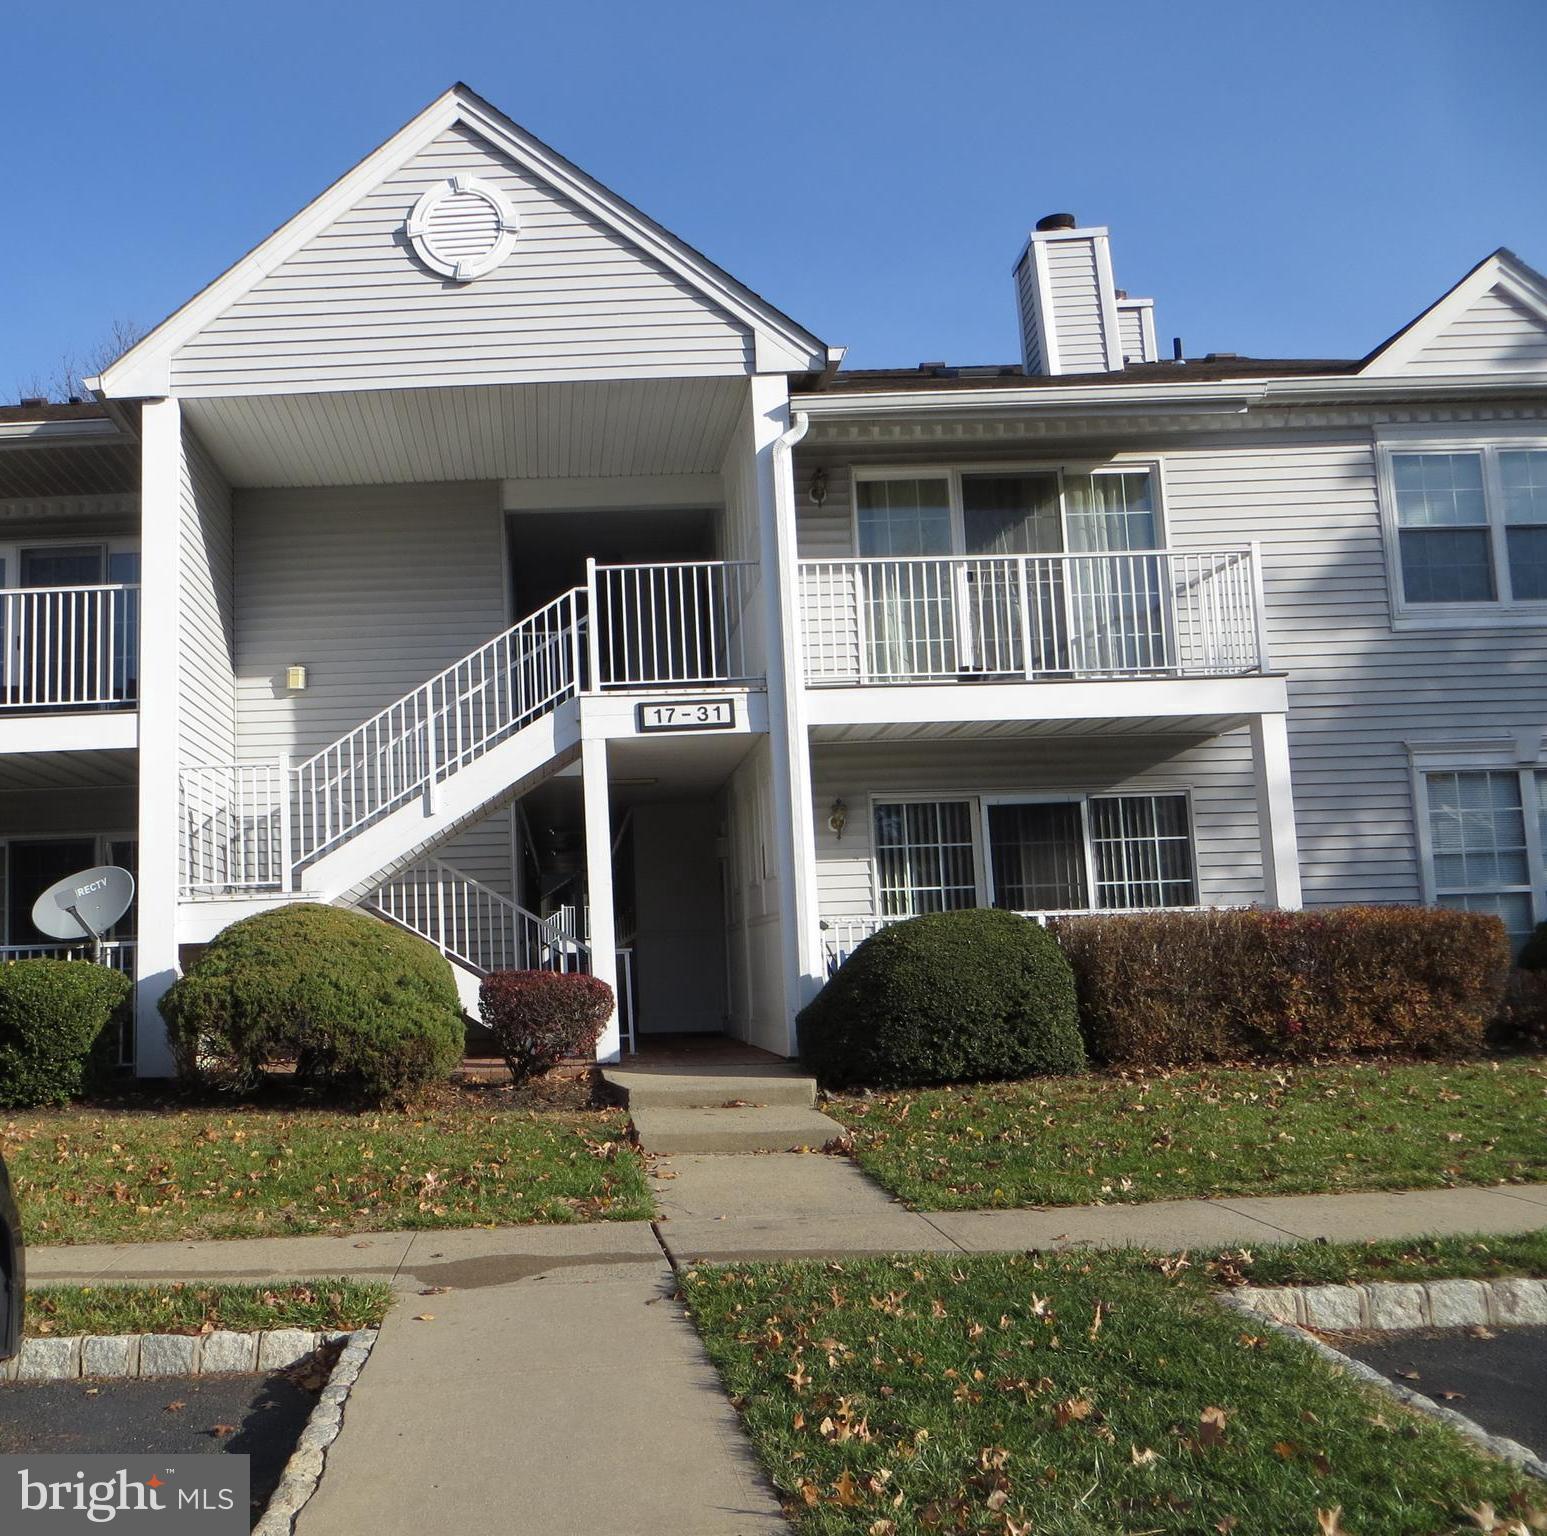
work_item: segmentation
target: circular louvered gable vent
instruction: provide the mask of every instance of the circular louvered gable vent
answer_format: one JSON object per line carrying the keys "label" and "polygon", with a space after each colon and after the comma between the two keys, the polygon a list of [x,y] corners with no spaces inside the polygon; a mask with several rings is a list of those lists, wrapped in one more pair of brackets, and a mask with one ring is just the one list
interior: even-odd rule
{"label": "circular louvered gable vent", "polygon": [[427,190],[418,201],[405,224],[405,231],[419,259],[433,271],[460,282],[468,282],[494,269],[507,257],[518,231],[518,218],[502,192],[490,183],[473,177],[458,176]]}

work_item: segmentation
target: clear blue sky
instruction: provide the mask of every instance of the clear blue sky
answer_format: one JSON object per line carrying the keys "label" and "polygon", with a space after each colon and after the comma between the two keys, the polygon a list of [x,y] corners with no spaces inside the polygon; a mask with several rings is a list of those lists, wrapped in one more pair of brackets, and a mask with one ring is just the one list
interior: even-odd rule
{"label": "clear blue sky", "polygon": [[1059,4],[893,0],[794,0],[781,4],[484,0],[271,0],[259,7],[208,0],[10,5],[5,18],[6,238],[0,240],[0,397],[67,351],[89,349],[116,319],[159,321],[458,78],[831,342],[849,345],[851,366],[1012,360],[1018,354],[1009,268],[1034,218],[1057,209],[1112,227],[1118,284],[1155,298],[1163,350],[1181,333],[1191,354],[1360,355],[1420,310],[1486,252],[1502,244],[1547,267],[1547,4],[1540,0],[1326,0]]}

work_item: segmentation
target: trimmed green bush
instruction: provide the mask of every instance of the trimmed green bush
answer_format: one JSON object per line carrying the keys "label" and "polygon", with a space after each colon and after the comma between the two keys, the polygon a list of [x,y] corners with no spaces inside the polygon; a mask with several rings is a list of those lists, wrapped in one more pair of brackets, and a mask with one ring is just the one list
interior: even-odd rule
{"label": "trimmed green bush", "polygon": [[[128,977],[115,970],[83,961],[27,959],[0,965],[0,1107],[13,1108],[63,1104],[80,1092],[99,1066],[110,1065],[117,1034],[129,1010],[132,987]],[[93,1051],[101,1039],[104,1047]]]}
{"label": "trimmed green bush", "polygon": [[1092,1057],[1114,1066],[1165,1067],[1238,1059],[1274,1059],[1401,1052],[1432,1056],[1467,1054],[1482,1048],[1487,1025],[1499,1014],[1509,969],[1509,944],[1501,921],[1490,915],[1412,906],[1351,907],[1293,912],[1260,910],[1144,913],[1059,919],[1054,930],[1074,969],[1082,1028]]}
{"label": "trimmed green bush", "polygon": [[1069,965],[1050,933],[1031,921],[1000,910],[969,910],[929,915],[886,927],[860,945],[798,1018],[801,1052],[818,1077],[830,1086],[864,1085],[887,1088],[1077,1072],[1086,1064],[1077,1024],[1074,983]]}
{"label": "trimmed green bush", "polygon": [[316,904],[295,904],[245,918],[220,932],[160,1002],[179,1070],[187,1078],[245,1089],[255,1086],[270,1067],[290,1063],[302,1082],[378,1101],[401,1097],[427,1084],[447,1078],[463,1055],[464,1026],[451,966],[441,954],[420,938],[360,913]]}

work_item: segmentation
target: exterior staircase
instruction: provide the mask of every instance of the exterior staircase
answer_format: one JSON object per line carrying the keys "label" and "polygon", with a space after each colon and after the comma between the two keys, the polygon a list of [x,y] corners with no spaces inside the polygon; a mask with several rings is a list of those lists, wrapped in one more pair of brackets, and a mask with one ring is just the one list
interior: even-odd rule
{"label": "exterior staircase", "polygon": [[[426,938],[451,960],[465,1010],[476,1017],[478,982],[492,970],[506,967],[589,970],[590,945],[434,857],[463,828],[520,797],[579,758],[581,696],[609,690],[757,683],[761,669],[755,564],[719,561],[645,566],[587,566],[587,584],[572,588],[466,655],[300,764],[280,760],[186,766],[180,775],[181,897],[250,907],[302,900],[359,906]],[[619,1020],[625,1050],[633,1050],[633,955],[618,950]]]}
{"label": "exterior staircase", "polygon": [[[542,917],[445,862],[431,857],[396,873],[359,903],[362,908],[427,940],[450,961],[465,1014],[477,1019],[480,982],[492,971],[507,969],[543,969],[558,972],[590,972],[591,945],[573,934],[562,917]],[[617,950],[618,1008],[622,1050],[634,1050],[634,1018],[631,950]]]}
{"label": "exterior staircase", "polygon": [[819,1150],[846,1135],[843,1125],[816,1110],[816,1080],[789,1063],[774,1061],[718,1066],[708,1064],[646,1064],[604,1067],[603,1078],[627,1105],[636,1139],[645,1151],[656,1154],[734,1154]]}

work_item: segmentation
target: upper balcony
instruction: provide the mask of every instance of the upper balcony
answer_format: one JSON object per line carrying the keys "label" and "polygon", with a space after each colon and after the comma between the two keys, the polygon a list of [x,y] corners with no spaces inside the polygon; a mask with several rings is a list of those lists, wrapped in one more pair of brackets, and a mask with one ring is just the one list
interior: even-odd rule
{"label": "upper balcony", "polygon": [[134,747],[139,683],[139,585],[118,583],[63,587],[0,589],[0,749],[9,752]]}
{"label": "upper balcony", "polygon": [[[813,691],[812,724],[872,719],[943,720],[1035,717],[1100,718],[1193,710],[1207,714],[1230,713],[1236,688],[1181,694],[1168,685],[1257,679],[1268,673],[1259,552],[1249,547],[1231,550],[1163,550],[1143,552],[802,560],[800,589],[806,683]],[[1099,685],[1057,694],[1022,684]]]}

